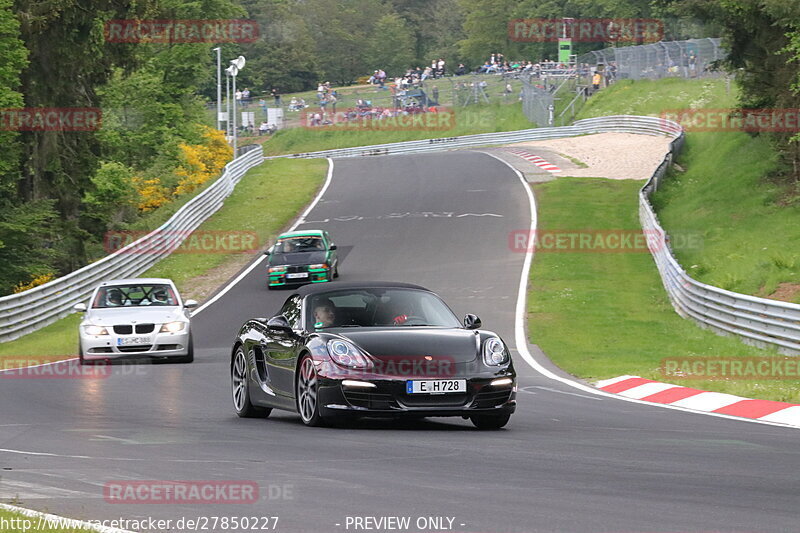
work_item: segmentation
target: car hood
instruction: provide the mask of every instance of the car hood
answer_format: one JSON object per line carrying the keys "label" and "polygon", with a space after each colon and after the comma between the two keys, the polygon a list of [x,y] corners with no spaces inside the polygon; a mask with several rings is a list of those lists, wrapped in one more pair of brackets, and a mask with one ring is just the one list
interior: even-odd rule
{"label": "car hood", "polygon": [[479,346],[479,336],[472,330],[444,329],[421,327],[398,327],[383,329],[373,329],[361,331],[342,330],[340,335],[350,340],[373,356],[379,358],[415,359],[430,356],[436,359],[446,359],[456,363],[475,361],[478,354]]}
{"label": "car hood", "polygon": [[175,306],[163,307],[151,307],[143,306],[141,307],[115,308],[108,308],[92,309],[86,314],[85,321],[96,325],[109,325],[135,323],[164,323],[179,320],[184,320],[185,316],[180,307]]}
{"label": "car hood", "polygon": [[313,251],[311,252],[274,253],[270,259],[270,265],[306,265],[324,263],[326,259],[327,253],[326,251]]}

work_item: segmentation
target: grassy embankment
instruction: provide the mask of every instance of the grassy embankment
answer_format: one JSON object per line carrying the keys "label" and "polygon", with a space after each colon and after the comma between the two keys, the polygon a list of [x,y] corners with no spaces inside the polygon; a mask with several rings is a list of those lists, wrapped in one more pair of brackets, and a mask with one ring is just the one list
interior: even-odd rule
{"label": "grassy embankment", "polygon": [[[530,274],[529,335],[556,364],[573,374],[592,381],[627,374],[750,397],[800,403],[800,381],[773,379],[751,380],[678,380],[665,378],[660,369],[663,359],[693,357],[768,357],[776,354],[745,345],[735,338],[718,336],[678,316],[671,306],[651,257],[646,253],[537,253]],[[762,295],[771,293],[781,283],[796,281],[800,270],[800,248],[790,245],[800,239],[797,208],[776,204],[776,188],[763,179],[774,169],[774,155],[764,140],[741,133],[688,133],[686,148],[677,163],[686,171],[675,170],[654,200],[663,224],[669,233],[693,237],[675,251],[681,263],[698,279],[734,290]],[[540,229],[638,229],[638,181],[579,178],[562,178],[535,186]],[[724,80],[664,80],[657,82],[622,82],[592,97],[579,118],[616,114],[657,115],[663,110],[691,107],[722,108],[734,105],[735,95],[728,94]]]}

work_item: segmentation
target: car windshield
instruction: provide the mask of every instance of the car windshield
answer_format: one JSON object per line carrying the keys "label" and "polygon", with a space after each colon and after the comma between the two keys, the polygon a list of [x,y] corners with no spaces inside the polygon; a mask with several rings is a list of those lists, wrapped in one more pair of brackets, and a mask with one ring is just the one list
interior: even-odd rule
{"label": "car windshield", "polygon": [[128,284],[126,285],[114,285],[101,287],[96,294],[92,303],[92,308],[110,308],[152,306],[176,306],[178,301],[176,294],[171,286],[166,284]]}
{"label": "car windshield", "polygon": [[409,327],[417,326],[460,327],[460,323],[454,314],[440,298],[429,292],[414,289],[394,288],[374,288],[331,291],[311,296],[307,306],[307,322],[317,329],[341,327]]}
{"label": "car windshield", "polygon": [[318,251],[325,250],[324,242],[319,236],[302,236],[300,237],[292,237],[279,240],[275,245],[274,251],[277,253],[288,253],[299,252]]}

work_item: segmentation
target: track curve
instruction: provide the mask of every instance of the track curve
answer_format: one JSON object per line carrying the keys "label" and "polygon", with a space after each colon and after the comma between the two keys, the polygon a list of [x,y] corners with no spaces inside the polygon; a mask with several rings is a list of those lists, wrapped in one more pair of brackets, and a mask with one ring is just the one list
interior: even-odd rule
{"label": "track curve", "polygon": [[[343,429],[312,429],[302,426],[297,415],[275,411],[268,420],[239,420],[231,408],[227,368],[230,343],[243,319],[271,314],[288,293],[265,290],[263,267],[257,267],[195,318],[196,362],[191,365],[145,365],[100,379],[0,379],[0,499],[16,497],[28,507],[84,519],[202,516],[279,516],[279,532],[344,532],[346,516],[351,516],[454,516],[452,530],[469,532],[598,531],[796,531],[800,458],[796,431],[651,407],[587,394],[538,374],[515,354],[521,389],[518,408],[506,430],[488,433],[475,431],[469,422],[449,419],[396,423],[374,421]],[[341,280],[382,279],[419,283],[440,293],[459,315],[472,311],[513,345],[516,297],[525,255],[510,252],[507,234],[530,226],[530,205],[518,177],[504,164],[481,152],[450,153],[337,160],[329,189],[299,227],[321,227],[330,231],[340,248]],[[123,480],[254,480],[262,489],[262,500],[253,505],[163,505],[107,504],[102,497],[106,481]],[[272,500],[269,487],[288,489]]]}

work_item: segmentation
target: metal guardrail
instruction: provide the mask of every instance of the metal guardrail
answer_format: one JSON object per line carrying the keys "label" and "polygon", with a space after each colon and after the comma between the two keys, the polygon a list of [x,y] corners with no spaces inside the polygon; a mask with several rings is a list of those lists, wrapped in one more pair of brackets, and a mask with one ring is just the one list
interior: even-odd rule
{"label": "metal guardrail", "polygon": [[580,120],[569,126],[530,129],[507,132],[488,133],[446,138],[439,138],[384,144],[301,153],[268,157],[264,159],[289,158],[337,158],[431,152],[455,149],[506,144],[574,136],[613,131],[657,135],[664,135],[664,129],[660,125],[663,121],[655,117],[613,116]]}
{"label": "metal guardrail", "polygon": [[143,272],[177,248],[186,237],[205,220],[220,208],[246,171],[263,161],[262,149],[254,149],[228,163],[220,177],[211,185],[180,208],[170,219],[157,229],[111,254],[74,272],[22,293],[0,297],[0,342],[10,341],[47,325],[70,313],[74,304],[87,298],[95,287],[103,280],[136,276]]}
{"label": "metal guardrail", "polygon": [[656,240],[667,245],[650,249],[674,308],[681,316],[693,319],[703,326],[723,335],[737,335],[746,343],[762,347],[774,346],[779,352],[792,355],[800,354],[800,305],[737,293],[702,283],[690,277],[677,261],[668,245],[668,235],[660,225],[648,198],[658,187],[674,157],[684,144],[684,135],[682,131],[671,144],[670,151],[651,178],[639,192],[640,222],[644,231],[659,236]]}
{"label": "metal guardrail", "polygon": [[[673,137],[670,150],[656,171],[639,193],[641,226],[648,236],[659,235],[659,239],[648,239],[655,262],[675,310],[681,315],[693,319],[703,326],[722,334],[735,334],[746,342],[764,346],[775,346],[783,353],[800,354],[800,305],[735,293],[699,282],[687,275],[668,247],[658,244],[668,242],[667,235],[660,225],[649,201],[650,194],[658,187],[674,157],[683,145],[684,135],[678,123],[655,117],[612,116],[580,120],[569,126],[534,129],[348,148],[279,156],[268,158],[337,158],[429,152],[503,144],[607,132],[619,132]],[[265,159],[258,150],[246,154],[228,165],[223,176],[208,189],[181,208],[167,223],[144,238],[95,263],[49,283],[17,295],[0,298],[0,341],[11,340],[45,325],[68,313],[73,303],[87,296],[97,283],[104,279],[134,275],[143,271],[180,244],[178,239],[158,255],[127,254],[125,250],[164,231],[190,231],[217,209],[245,172]]]}

